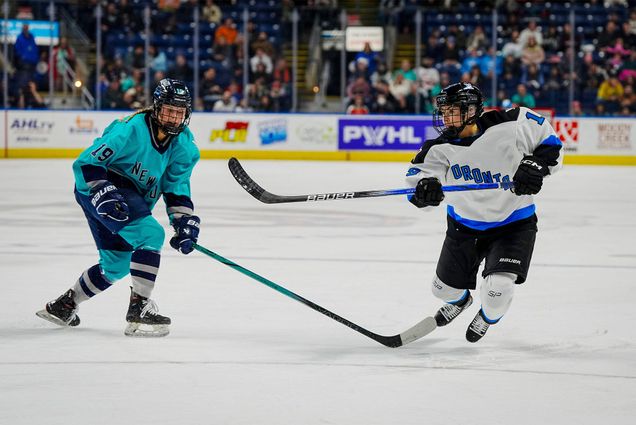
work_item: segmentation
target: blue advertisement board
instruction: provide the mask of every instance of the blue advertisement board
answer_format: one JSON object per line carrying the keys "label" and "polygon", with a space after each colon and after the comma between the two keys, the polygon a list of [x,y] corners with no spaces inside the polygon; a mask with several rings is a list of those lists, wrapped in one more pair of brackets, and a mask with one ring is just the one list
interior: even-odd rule
{"label": "blue advertisement board", "polygon": [[258,126],[259,136],[262,145],[270,145],[274,143],[284,143],[287,139],[287,120],[284,118],[277,118],[259,122]]}
{"label": "blue advertisement board", "polygon": [[340,150],[418,150],[424,141],[437,136],[430,119],[419,120],[415,119],[392,119],[384,117],[378,119],[358,119],[340,118],[338,126],[338,142]]}
{"label": "blue advertisement board", "polygon": [[2,40],[6,31],[9,43],[15,43],[16,38],[21,32],[24,24],[29,24],[29,30],[33,36],[37,45],[48,45],[50,44],[57,45],[59,41],[59,37],[60,27],[58,22],[43,21],[29,20],[2,20],[0,24],[0,40]]}

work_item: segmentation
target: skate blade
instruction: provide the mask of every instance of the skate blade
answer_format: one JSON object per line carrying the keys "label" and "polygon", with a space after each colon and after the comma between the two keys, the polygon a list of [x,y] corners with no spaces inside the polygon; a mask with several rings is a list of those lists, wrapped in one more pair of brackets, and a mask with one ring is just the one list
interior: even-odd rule
{"label": "skate blade", "polygon": [[144,338],[163,337],[167,336],[169,333],[169,325],[149,325],[138,323],[128,323],[125,329],[124,334],[130,337],[140,337]]}
{"label": "skate blade", "polygon": [[36,316],[48,321],[59,326],[66,327],[71,326],[67,323],[52,315],[45,310],[47,309],[44,309],[37,312],[36,311]]}

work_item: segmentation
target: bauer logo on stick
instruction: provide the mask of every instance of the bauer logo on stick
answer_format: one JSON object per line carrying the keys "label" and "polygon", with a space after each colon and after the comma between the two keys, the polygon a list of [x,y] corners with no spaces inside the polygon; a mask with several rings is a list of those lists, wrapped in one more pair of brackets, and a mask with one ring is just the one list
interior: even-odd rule
{"label": "bauer logo on stick", "polygon": [[332,193],[322,194],[308,195],[307,201],[317,201],[327,200],[350,199],[354,198],[354,192],[345,192],[343,193]]}

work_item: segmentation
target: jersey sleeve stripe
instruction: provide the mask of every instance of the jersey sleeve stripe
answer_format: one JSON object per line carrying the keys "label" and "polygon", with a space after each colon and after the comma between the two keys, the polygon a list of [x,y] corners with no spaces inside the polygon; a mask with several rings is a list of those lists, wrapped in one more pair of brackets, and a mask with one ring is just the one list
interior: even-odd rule
{"label": "jersey sleeve stripe", "polygon": [[562,143],[560,139],[555,135],[550,135],[539,144],[541,145],[545,145],[562,146]]}

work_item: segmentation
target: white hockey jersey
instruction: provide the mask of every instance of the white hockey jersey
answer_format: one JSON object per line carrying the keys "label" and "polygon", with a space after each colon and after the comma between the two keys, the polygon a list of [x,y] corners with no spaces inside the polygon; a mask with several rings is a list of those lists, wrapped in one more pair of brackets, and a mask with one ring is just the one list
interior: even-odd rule
{"label": "white hockey jersey", "polygon": [[[480,132],[472,137],[451,140],[443,136],[433,140],[427,140],[413,160],[406,179],[410,187],[414,187],[422,177],[437,177],[443,185],[454,185],[505,182],[511,181],[523,157],[527,155],[534,155],[548,165],[551,175],[562,166],[562,144],[547,119],[527,108],[521,107],[510,109],[504,112],[496,111],[485,112],[477,121]],[[445,194],[448,215],[456,221],[469,228],[482,231],[494,228],[531,217],[535,212],[533,196],[527,195],[517,196],[508,189],[493,189],[472,191],[450,192]]]}

